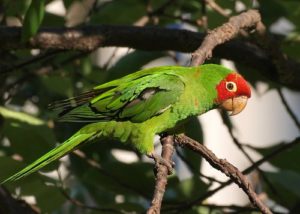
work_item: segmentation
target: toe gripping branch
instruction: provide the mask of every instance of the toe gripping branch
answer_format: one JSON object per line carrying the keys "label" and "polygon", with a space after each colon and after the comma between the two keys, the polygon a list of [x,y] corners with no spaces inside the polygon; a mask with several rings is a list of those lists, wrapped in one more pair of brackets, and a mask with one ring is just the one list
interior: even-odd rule
{"label": "toe gripping branch", "polygon": [[167,183],[167,176],[171,174],[172,174],[173,170],[174,162],[173,163],[172,158],[174,151],[174,136],[172,135],[167,135],[169,136],[165,136],[161,137],[162,151],[162,152],[161,156],[153,153],[153,152],[147,156],[155,160],[155,174],[156,180],[154,192],[153,197],[151,203],[151,205],[147,211],[147,214],[160,213],[161,206],[163,198]]}
{"label": "toe gripping branch", "polygon": [[164,166],[166,167],[168,171],[168,175],[171,175],[173,173],[173,169],[175,165],[175,163],[171,160],[164,159],[163,157],[157,154],[154,153],[154,152],[149,155],[148,156],[148,157],[153,159],[155,163],[155,167],[156,173],[157,175],[158,169],[161,167],[159,166]]}

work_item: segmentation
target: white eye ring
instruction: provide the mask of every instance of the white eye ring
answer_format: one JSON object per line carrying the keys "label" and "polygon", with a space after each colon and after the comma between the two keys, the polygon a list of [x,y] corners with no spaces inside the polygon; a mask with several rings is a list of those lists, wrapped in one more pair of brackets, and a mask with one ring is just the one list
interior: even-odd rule
{"label": "white eye ring", "polygon": [[226,82],[226,89],[231,92],[236,92],[237,91],[237,87],[235,82],[229,81],[231,82]]}

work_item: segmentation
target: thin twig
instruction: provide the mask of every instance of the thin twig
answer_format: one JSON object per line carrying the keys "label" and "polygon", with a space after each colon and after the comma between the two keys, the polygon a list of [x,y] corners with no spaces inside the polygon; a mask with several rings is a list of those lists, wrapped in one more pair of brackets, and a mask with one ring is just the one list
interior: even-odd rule
{"label": "thin twig", "polygon": [[225,17],[229,17],[229,16],[228,12],[219,5],[213,0],[205,0],[206,4],[215,11],[221,15]]}
{"label": "thin twig", "polygon": [[[25,82],[35,77],[40,74],[44,74],[48,73],[65,65],[72,62],[77,59],[81,58],[90,53],[88,52],[78,52],[60,62],[58,66],[50,60],[52,60],[52,58],[48,59],[48,57],[43,58],[39,58],[35,59],[40,61],[47,59],[47,63],[41,63],[40,67],[38,68],[30,69],[26,67],[32,63],[36,63],[33,61],[29,60],[28,63],[20,63],[17,65],[21,65],[17,69],[22,71],[22,76],[13,82],[3,86],[3,88],[0,88],[0,95],[2,91],[3,92],[8,92],[8,95],[4,98],[3,103],[8,102],[17,92],[19,88],[21,88],[24,83]],[[15,68],[15,66],[11,66],[13,67],[8,68],[8,70],[4,70],[4,72],[13,72]],[[99,83],[96,81],[89,80],[89,81],[95,84]],[[2,73],[0,73],[1,77]]]}
{"label": "thin twig", "polygon": [[223,182],[216,179],[212,177],[204,175],[198,168],[198,170],[193,167],[193,166],[181,152],[176,148],[176,153],[181,160],[186,164],[189,169],[190,170],[195,173],[198,173],[195,175],[200,175],[198,176],[202,177],[206,179],[211,183],[215,182],[219,184],[222,184]]}
{"label": "thin twig", "polygon": [[16,70],[22,68],[31,64],[37,63],[38,61],[48,59],[46,58],[52,57],[56,55],[62,51],[59,50],[56,50],[52,51],[48,51],[44,53],[39,54],[35,56],[30,57],[30,58],[16,64],[9,67],[7,67],[1,68],[0,76],[5,74]]}
{"label": "thin twig", "polygon": [[202,12],[201,21],[202,25],[205,31],[206,32],[208,28],[208,22],[207,13],[206,0],[201,0],[201,14]]}
{"label": "thin twig", "polygon": [[65,187],[63,179],[60,172],[58,171],[57,170],[58,175],[58,179],[59,183],[56,184],[56,186],[60,191],[62,194],[68,201],[76,206],[80,207],[84,209],[92,210],[101,212],[114,213],[124,213],[121,211],[109,208],[101,208],[99,207],[86,205],[86,204],[76,199],[71,196],[70,196]]}
{"label": "thin twig", "polygon": [[265,162],[273,158],[284,151],[289,149],[299,144],[300,144],[300,136],[296,138],[291,142],[287,143],[283,143],[277,148],[272,152],[264,156],[264,157],[257,161],[252,165],[247,168],[243,171],[244,174],[248,174],[249,173]]}
{"label": "thin twig", "polygon": [[231,17],[228,22],[219,27],[216,28],[210,32],[208,34],[204,39],[200,47],[193,53],[193,57],[191,65],[193,66],[197,66],[203,63],[207,58],[211,58],[213,49],[218,45],[230,40],[237,36],[241,29],[255,27],[261,19],[260,14],[255,10],[250,10],[236,16]]}
{"label": "thin twig", "polygon": [[131,185],[123,181],[122,178],[119,178],[101,167],[101,165],[96,161],[87,157],[84,153],[79,150],[77,150],[73,151],[73,155],[74,154],[80,158],[86,161],[86,163],[90,165],[92,167],[98,170],[98,172],[107,177],[114,182],[122,187],[131,191],[139,195],[148,200],[150,198],[149,195],[145,194],[142,190],[138,189]]}
{"label": "thin twig", "polygon": [[252,204],[260,209],[261,212],[265,214],[270,214],[272,213],[267,206],[263,204],[263,203],[256,194],[247,178],[235,167],[224,159],[221,159],[217,158],[215,154],[208,149],[203,145],[192,139],[184,135],[179,135],[175,137],[176,144],[177,142],[180,146],[184,146],[196,152],[201,154],[203,158],[204,158],[215,168],[221,171],[233,180],[238,186],[244,190],[244,191],[248,196]]}
{"label": "thin twig", "polygon": [[[246,175],[253,171],[254,170],[259,166],[278,155],[291,148],[299,144],[300,144],[300,136],[291,142],[287,143],[283,143],[282,146],[277,147],[275,150],[268,154],[263,157],[250,166],[241,172]],[[210,197],[221,190],[222,189],[233,183],[234,182],[230,179],[225,182],[221,185],[212,190],[208,191],[204,194],[192,201],[181,203],[183,204],[178,204],[178,206],[168,209],[168,210],[173,209],[186,209],[195,205],[200,204],[209,197]]]}
{"label": "thin twig", "polygon": [[282,92],[282,90],[283,89],[279,88],[277,90],[280,98],[283,104],[291,118],[294,122],[298,129],[300,130],[300,122],[299,122],[297,117],[293,112],[287,102],[287,101]]}
{"label": "thin twig", "polygon": [[[206,207],[212,209],[222,209],[223,212],[228,214],[230,213],[232,214],[237,213],[235,214],[242,213],[250,213],[260,211],[257,208],[253,207],[242,206],[232,205],[225,205],[207,204],[201,204],[201,206]],[[273,210],[274,214],[286,214],[286,212],[282,212],[274,211]]]}
{"label": "thin twig", "polygon": [[[238,139],[234,136],[233,131],[231,125],[227,119],[228,117],[227,115],[227,118],[224,116],[228,114],[222,110],[221,115],[223,122],[227,128],[230,135],[233,141],[236,146],[244,155],[250,162],[252,164],[256,163],[246,151],[243,146]],[[264,181],[270,189],[272,193],[278,197],[279,201],[282,201],[283,199],[275,188],[271,182],[262,170],[258,167],[255,169],[257,170]]]}
{"label": "thin twig", "polygon": [[253,207],[240,206],[234,205],[224,205],[208,204],[202,204],[201,206],[210,208],[211,209],[219,209],[226,210],[226,213],[232,213],[243,212],[258,211],[258,209]]}
{"label": "thin twig", "polygon": [[114,48],[114,49],[112,53],[108,59],[102,67],[104,70],[107,70],[109,66],[110,66],[112,61],[115,57],[119,49],[120,48]]}
{"label": "thin twig", "polygon": [[119,210],[110,208],[104,208],[93,206],[86,205],[86,204],[76,199],[71,197],[65,189],[60,188],[60,191],[62,194],[68,201],[76,206],[80,207],[84,209],[91,210],[103,213],[126,213]]}
{"label": "thin twig", "polygon": [[[167,183],[168,170],[169,170],[166,166],[161,164],[160,166],[159,164],[155,174],[156,178],[155,191],[154,189],[153,199],[151,203],[151,205],[147,212],[147,214],[159,214],[160,212],[162,201]],[[161,157],[166,161],[170,163],[172,162],[172,157],[174,150],[174,137],[171,135],[167,135],[169,136],[164,137],[161,139],[162,147],[162,152]]]}
{"label": "thin twig", "polygon": [[261,22],[261,21],[257,23],[256,30],[255,34],[256,38],[254,42],[264,49],[265,49],[272,61],[272,62],[278,70],[276,79],[279,79],[280,81],[287,82],[297,78],[297,76],[295,76],[293,72],[290,72],[286,73],[286,71],[291,70],[296,70],[299,66],[299,65],[289,58],[286,54],[282,52],[279,43],[274,38],[274,37],[269,34],[265,25]]}

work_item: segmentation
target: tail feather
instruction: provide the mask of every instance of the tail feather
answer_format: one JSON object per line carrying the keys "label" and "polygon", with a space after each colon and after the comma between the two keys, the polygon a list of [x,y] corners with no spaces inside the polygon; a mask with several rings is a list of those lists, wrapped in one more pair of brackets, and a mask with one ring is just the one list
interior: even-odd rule
{"label": "tail feather", "polygon": [[74,135],[63,143],[58,146],[47,153],[26,167],[20,171],[0,183],[2,184],[17,180],[34,172],[35,172],[43,167],[56,160],[60,158],[74,150],[80,145],[86,142],[92,138],[97,134],[97,132],[85,133],[80,133],[80,131]]}

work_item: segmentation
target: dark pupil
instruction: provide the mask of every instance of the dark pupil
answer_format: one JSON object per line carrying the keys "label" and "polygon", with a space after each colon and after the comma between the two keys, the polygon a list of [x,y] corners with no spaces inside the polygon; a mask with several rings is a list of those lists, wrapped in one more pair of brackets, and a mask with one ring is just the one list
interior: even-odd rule
{"label": "dark pupil", "polygon": [[227,85],[227,89],[230,90],[232,90],[234,86],[233,85],[232,83],[228,83]]}

